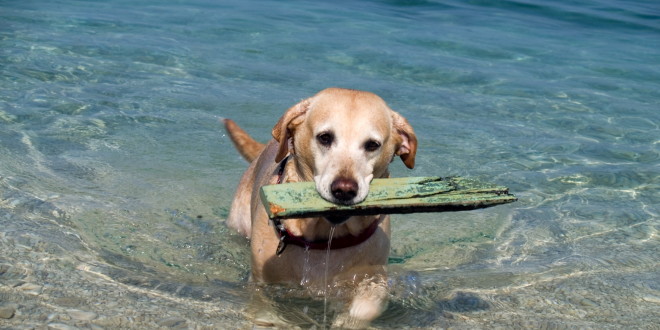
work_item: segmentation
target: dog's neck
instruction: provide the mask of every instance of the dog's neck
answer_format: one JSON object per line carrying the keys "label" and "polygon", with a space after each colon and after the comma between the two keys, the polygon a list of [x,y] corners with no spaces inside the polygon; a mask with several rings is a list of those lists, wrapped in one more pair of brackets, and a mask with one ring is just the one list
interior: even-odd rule
{"label": "dog's neck", "polygon": [[[283,222],[279,220],[271,220],[280,241],[276,254],[279,255],[284,252],[287,245],[294,245],[310,249],[338,249],[350,247],[361,244],[373,235],[377,229],[382,217],[378,216],[356,216],[339,225],[334,226],[338,235],[334,238],[328,237],[331,225],[329,221],[322,217],[299,219],[292,219],[285,221],[292,225],[285,226]],[[281,161],[276,170],[277,175],[276,184],[304,181],[298,170],[295,160],[291,161],[290,159],[296,156],[289,154]]]}
{"label": "dog's neck", "polygon": [[380,221],[376,219],[366,228],[356,236],[350,234],[336,238],[309,240],[302,236],[293,235],[282,223],[279,219],[272,220],[272,221],[279,239],[279,244],[276,252],[276,256],[282,254],[288,245],[294,245],[312,250],[329,250],[341,249],[355,246],[364,242],[374,234],[378,228]]}

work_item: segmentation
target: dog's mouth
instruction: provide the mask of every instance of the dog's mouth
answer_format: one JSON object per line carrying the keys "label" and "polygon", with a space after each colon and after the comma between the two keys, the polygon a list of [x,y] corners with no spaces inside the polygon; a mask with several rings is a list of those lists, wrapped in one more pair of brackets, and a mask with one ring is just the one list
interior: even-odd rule
{"label": "dog's mouth", "polygon": [[341,215],[337,216],[328,216],[324,217],[326,220],[327,221],[334,225],[338,225],[343,223],[347,221],[350,217],[351,216],[345,215]]}

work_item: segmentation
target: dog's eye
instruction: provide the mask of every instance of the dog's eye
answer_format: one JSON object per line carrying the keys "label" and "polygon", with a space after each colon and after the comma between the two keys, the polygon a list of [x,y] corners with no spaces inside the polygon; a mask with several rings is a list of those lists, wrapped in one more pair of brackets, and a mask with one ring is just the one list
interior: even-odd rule
{"label": "dog's eye", "polygon": [[371,152],[375,151],[380,148],[381,144],[379,142],[372,140],[370,140],[366,142],[365,141],[364,148],[366,151]]}
{"label": "dog's eye", "polygon": [[318,134],[316,138],[317,140],[322,146],[329,147],[331,146],[334,140],[334,135],[331,133],[326,132],[324,133]]}

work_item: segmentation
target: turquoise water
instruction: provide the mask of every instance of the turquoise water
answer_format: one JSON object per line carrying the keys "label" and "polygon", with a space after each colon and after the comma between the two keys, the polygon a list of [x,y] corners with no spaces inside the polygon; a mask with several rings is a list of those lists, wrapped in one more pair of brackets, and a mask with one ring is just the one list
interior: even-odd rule
{"label": "turquoise water", "polygon": [[[339,86],[376,92],[411,122],[420,138],[417,165],[411,172],[397,161],[391,167],[395,176],[462,175],[507,185],[520,201],[480,211],[394,216],[391,262],[392,294],[389,310],[373,323],[376,328],[471,328],[516,327],[654,328],[660,318],[660,111],[660,5],[654,1],[210,1],[4,1],[0,4],[0,304],[16,311],[10,319],[0,319],[1,326],[156,327],[247,327],[249,258],[247,243],[223,225],[232,195],[246,164],[233,149],[218,120],[232,118],[262,141],[286,108],[326,87]],[[301,321],[290,315],[289,323],[308,327],[324,319],[317,303],[280,294],[282,314],[309,313]]]}

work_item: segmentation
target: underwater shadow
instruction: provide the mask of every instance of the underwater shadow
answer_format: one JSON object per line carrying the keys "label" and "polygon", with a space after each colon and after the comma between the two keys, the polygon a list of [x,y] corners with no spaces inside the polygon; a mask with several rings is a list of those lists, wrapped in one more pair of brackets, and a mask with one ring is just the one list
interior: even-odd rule
{"label": "underwater shadow", "polygon": [[438,302],[438,306],[440,310],[444,311],[457,312],[470,312],[486,310],[490,308],[490,303],[480,298],[476,294],[469,292],[459,292],[454,293],[454,295],[451,299],[445,300]]}
{"label": "underwater shadow", "polygon": [[454,318],[453,314],[458,313],[466,313],[486,310],[491,308],[490,302],[481,299],[476,293],[459,291],[454,293],[448,299],[435,300],[431,300],[429,296],[420,296],[403,300],[391,300],[386,311],[377,319],[371,325],[380,328],[423,327],[447,327],[451,325],[449,320]]}
{"label": "underwater shadow", "polygon": [[244,282],[235,282],[209,278],[207,282],[193,283],[171,276],[132,258],[105,250],[100,250],[99,254],[106,264],[95,264],[92,271],[103,274],[120,283],[139,288],[163,292],[174,296],[207,302],[218,300],[228,301],[240,304],[244,304],[247,298]]}

